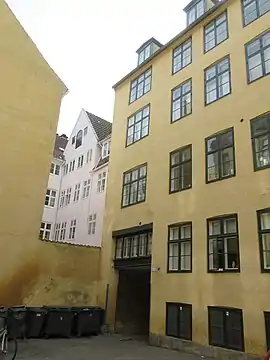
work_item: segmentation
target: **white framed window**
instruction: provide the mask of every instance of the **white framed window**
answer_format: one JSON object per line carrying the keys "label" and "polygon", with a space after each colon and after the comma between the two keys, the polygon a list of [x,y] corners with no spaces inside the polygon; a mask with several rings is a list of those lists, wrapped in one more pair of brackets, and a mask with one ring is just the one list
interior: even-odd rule
{"label": "white framed window", "polygon": [[81,184],[79,183],[77,184],[76,184],[75,188],[73,201],[76,202],[79,200],[80,192],[80,188]]}
{"label": "white framed window", "polygon": [[71,199],[71,195],[72,189],[71,187],[66,190],[65,203],[66,206],[70,204]]}
{"label": "white framed window", "polygon": [[69,172],[71,172],[75,170],[75,160],[74,160],[70,162],[69,167]]}
{"label": "white framed window", "polygon": [[82,145],[83,131],[81,130],[77,133],[76,137],[75,148],[76,149]]}
{"label": "white framed window", "polygon": [[88,235],[94,235],[96,231],[96,217],[97,219],[96,213],[89,215],[88,230]]}
{"label": "white framed window", "polygon": [[52,163],[51,164],[50,173],[55,175],[59,175],[60,173],[60,165]]}
{"label": "white framed window", "polygon": [[90,189],[91,179],[87,179],[89,180],[85,180],[83,184],[83,193],[82,197],[83,199],[88,197],[90,192]]}
{"label": "white framed window", "polygon": [[60,201],[60,207],[63,207],[64,206],[65,196],[65,190],[61,192]]}
{"label": "white framed window", "polygon": [[106,172],[101,172],[103,173],[98,174],[97,191],[99,193],[100,193],[104,192],[106,184],[106,176],[107,176]]}
{"label": "white framed window", "polygon": [[69,167],[67,163],[64,167],[64,174],[65,176],[68,172],[68,167]]}
{"label": "white framed window", "polygon": [[56,223],[55,226],[54,236],[54,240],[59,240],[60,232],[61,225],[60,223]]}
{"label": "white framed window", "polygon": [[52,189],[47,189],[46,195],[45,198],[45,205],[50,207],[54,207],[56,202],[56,199],[57,191]]}
{"label": "white framed window", "polygon": [[102,158],[103,158],[107,157],[110,153],[110,141],[106,141],[102,146]]}
{"label": "white framed window", "polygon": [[39,238],[43,240],[49,240],[51,235],[52,225],[51,223],[46,222],[42,222],[40,227]]}
{"label": "white framed window", "polygon": [[89,163],[92,159],[92,149],[91,149],[87,151],[86,162]]}
{"label": "white framed window", "polygon": [[60,240],[64,240],[65,238],[66,232],[67,222],[63,222],[61,226],[60,236]]}
{"label": "white framed window", "polygon": [[83,166],[84,156],[85,155],[81,155],[78,159],[78,163],[77,167],[78,169],[82,167]]}
{"label": "white framed window", "polygon": [[86,136],[88,132],[88,127],[85,127],[84,130],[84,136]]}
{"label": "white framed window", "polygon": [[76,226],[76,219],[72,219],[74,220],[71,220],[69,234],[69,239],[73,239],[75,238]]}

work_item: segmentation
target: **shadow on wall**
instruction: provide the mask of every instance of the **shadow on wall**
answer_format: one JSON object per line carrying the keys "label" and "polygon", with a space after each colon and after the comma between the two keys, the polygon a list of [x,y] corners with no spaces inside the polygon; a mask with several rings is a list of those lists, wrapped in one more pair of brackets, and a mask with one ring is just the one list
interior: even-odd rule
{"label": "shadow on wall", "polygon": [[97,298],[100,249],[98,248],[82,247],[63,244],[56,244],[37,240],[33,243],[29,244],[29,248],[23,247],[18,251],[13,253],[12,263],[3,268],[3,261],[0,265],[0,305],[6,306],[25,305],[30,306],[53,305],[97,305]]}

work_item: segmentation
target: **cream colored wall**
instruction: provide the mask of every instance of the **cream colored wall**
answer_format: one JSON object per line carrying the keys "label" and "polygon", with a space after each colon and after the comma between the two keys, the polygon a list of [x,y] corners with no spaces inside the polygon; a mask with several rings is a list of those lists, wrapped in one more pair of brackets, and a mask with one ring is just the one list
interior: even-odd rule
{"label": "cream colored wall", "polygon": [[98,278],[98,271],[99,251],[95,249],[73,248],[61,247],[39,241],[38,237],[51,161],[60,106],[62,97],[66,91],[65,86],[48,65],[3,0],[0,0],[0,70],[1,85],[0,90],[0,167],[1,171],[0,180],[0,305],[41,304],[45,303],[63,305],[73,303],[96,303],[96,282]]}
{"label": "cream colored wall", "polygon": [[[250,134],[250,119],[269,110],[269,76],[247,85],[245,54],[244,44],[269,27],[270,13],[244,28],[242,24],[241,1],[228,1],[229,39],[205,55],[203,53],[203,26],[225,9],[226,4],[217,12],[192,30],[193,44],[193,63],[173,76],[171,75],[172,47],[153,59],[152,91],[130,105],[128,103],[130,81],[139,73],[117,87],[116,92],[111,153],[108,183],[101,272],[104,287],[106,282],[111,281],[113,289],[118,280],[112,268],[113,249],[111,231],[150,222],[154,222],[152,266],[160,266],[161,272],[152,273],[151,302],[151,318],[150,331],[155,334],[165,334],[165,302],[170,301],[191,303],[193,307],[193,340],[201,344],[208,344],[207,306],[211,305],[243,308],[245,344],[246,351],[252,353],[265,353],[265,335],[263,310],[270,310],[269,299],[269,274],[261,274],[260,267],[256,214],[256,210],[268,207],[270,201],[269,170],[254,172]],[[207,252],[206,219],[210,217],[237,212],[239,225],[241,274],[207,274]],[[205,144],[204,139],[213,133],[234,126],[236,159],[236,177],[210,184],[205,184]],[[167,227],[170,223],[192,221],[193,225],[193,270],[191,274],[167,274]],[[204,105],[204,69],[229,53],[231,58],[232,94],[206,107]],[[169,152],[187,144],[192,144],[193,160],[193,189],[169,195]],[[148,163],[147,191],[146,202],[121,210],[122,176],[123,172],[144,162]],[[171,89],[191,77],[193,84],[193,106],[192,115],[170,125]],[[125,149],[126,118],[149,102],[151,105],[150,132],[148,137]],[[115,303],[114,290],[110,299],[111,320],[113,320]]]}

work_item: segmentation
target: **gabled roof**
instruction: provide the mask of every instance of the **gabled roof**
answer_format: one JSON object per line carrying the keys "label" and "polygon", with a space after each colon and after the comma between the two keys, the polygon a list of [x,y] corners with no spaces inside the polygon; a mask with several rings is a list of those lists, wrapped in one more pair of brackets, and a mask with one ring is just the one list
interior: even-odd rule
{"label": "gabled roof", "polygon": [[101,141],[111,134],[112,128],[112,123],[101,118],[93,114],[86,111],[86,113],[90,121],[94,131],[95,132],[99,142],[100,141]]}
{"label": "gabled roof", "polygon": [[54,148],[54,152],[53,156],[56,158],[60,159],[64,159],[64,151],[66,147],[68,141],[68,137],[64,134],[63,133],[60,137],[57,133],[56,136]]}
{"label": "gabled roof", "polygon": [[109,155],[104,158],[100,158],[97,165],[96,165],[95,169],[97,169],[102,166],[108,163],[109,161]]}

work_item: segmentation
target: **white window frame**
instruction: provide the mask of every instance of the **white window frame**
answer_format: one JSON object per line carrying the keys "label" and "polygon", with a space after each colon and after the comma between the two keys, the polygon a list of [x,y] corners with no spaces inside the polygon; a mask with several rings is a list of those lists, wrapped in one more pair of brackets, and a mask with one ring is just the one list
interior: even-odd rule
{"label": "white window frame", "polygon": [[92,159],[92,149],[91,149],[87,151],[86,162],[87,163],[89,163]]}
{"label": "white window frame", "polygon": [[91,179],[87,179],[89,180],[85,180],[83,183],[83,193],[82,198],[84,199],[88,197],[90,193],[90,191]]}
{"label": "white window frame", "polygon": [[65,240],[66,230],[67,226],[67,222],[63,222],[61,225],[60,236],[60,240]]}
{"label": "white window frame", "polygon": [[54,236],[54,240],[58,241],[59,240],[61,225],[61,223],[56,223],[55,226]]}
{"label": "white window frame", "polygon": [[46,222],[41,222],[40,230],[39,235],[39,239],[44,240],[50,240],[51,236],[52,228],[52,223]]}
{"label": "white window frame", "polygon": [[45,206],[54,208],[56,204],[57,193],[57,190],[53,189],[47,189],[45,199]]}
{"label": "white window frame", "polygon": [[78,157],[78,163],[77,167],[78,169],[82,167],[83,165],[84,159],[84,155],[82,155]]}
{"label": "white window frame", "polygon": [[105,191],[107,175],[107,172],[103,172],[98,174],[97,188],[97,192],[99,193],[103,193]]}
{"label": "white window frame", "polygon": [[88,127],[86,126],[83,131],[84,138],[87,134],[88,132]]}
{"label": "white window frame", "polygon": [[64,207],[65,201],[65,190],[63,190],[62,192],[61,190],[60,202],[59,207]]}
{"label": "white window frame", "polygon": [[72,189],[70,186],[68,189],[67,187],[65,198],[65,206],[69,205],[71,200],[71,195]]}
{"label": "white window frame", "polygon": [[79,183],[75,185],[75,188],[73,200],[74,202],[78,202],[79,200],[80,194],[80,190],[81,184]]}
{"label": "white window frame", "polygon": [[96,229],[97,215],[96,213],[89,215],[88,222],[88,235],[94,235],[96,233]]}
{"label": "white window frame", "polygon": [[69,239],[73,239],[71,240],[75,239],[76,229],[76,219],[72,219],[70,223],[69,235]]}
{"label": "white window frame", "polygon": [[51,163],[50,173],[54,175],[57,175],[57,177],[60,173],[60,165],[58,164]]}
{"label": "white window frame", "polygon": [[109,156],[110,152],[110,142],[111,144],[110,140],[107,141],[102,144],[102,158],[104,158],[108,156]]}

